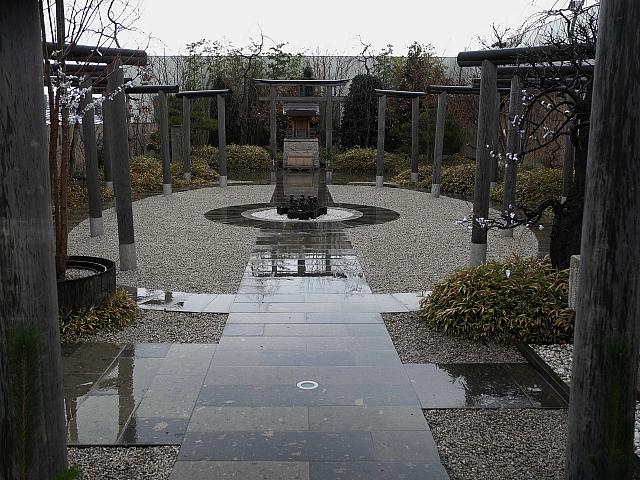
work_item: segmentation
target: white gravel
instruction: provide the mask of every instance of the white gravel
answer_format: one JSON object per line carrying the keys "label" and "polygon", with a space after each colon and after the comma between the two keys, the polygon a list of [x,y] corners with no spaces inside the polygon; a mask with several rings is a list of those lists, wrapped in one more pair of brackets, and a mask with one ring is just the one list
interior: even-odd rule
{"label": "white gravel", "polygon": [[[167,290],[200,293],[236,293],[250,253],[255,244],[258,229],[227,225],[207,220],[204,215],[207,211],[221,207],[253,203],[270,202],[274,188],[270,185],[259,186],[238,186],[223,188],[215,187],[176,193],[168,197],[160,196],[149,197],[133,203],[135,237],[138,262],[138,270],[131,272],[117,271],[117,284]],[[105,235],[95,238],[89,237],[89,221],[84,221],[71,231],[69,237],[69,255],[93,255],[107,258],[118,262],[118,244],[117,223],[114,208],[103,211]]]}
{"label": "white gravel", "polygon": [[276,208],[271,208],[269,209],[265,209],[249,211],[243,213],[243,216],[260,220],[281,222],[286,223],[306,223],[329,222],[341,221],[361,217],[362,213],[358,211],[342,208],[327,208],[327,214],[321,215],[314,219],[303,220],[297,219],[290,219],[285,215],[278,214]]}
{"label": "white gravel", "polygon": [[[428,290],[437,282],[445,278],[458,269],[468,266],[471,233],[465,226],[454,223],[470,215],[471,203],[442,196],[436,199],[427,193],[403,189],[344,186],[333,185],[329,187],[334,202],[372,205],[392,209],[400,214],[400,219],[382,224],[348,229],[349,234],[370,286],[375,293],[386,293]],[[502,259],[515,254],[522,256],[537,256],[538,244],[534,234],[526,228],[515,229],[513,238],[503,238],[498,232],[490,231],[488,242],[488,259]]]}
{"label": "white gravel", "polygon": [[179,448],[172,446],[164,446],[160,447],[103,447],[81,448],[68,448],[69,465],[76,465],[80,472],[79,480],[139,480],[143,479],[164,480],[168,479],[177,458]]}
{"label": "white gravel", "polygon": [[[531,347],[563,381],[570,385],[571,381],[572,367],[573,345],[569,344],[543,345],[533,345],[532,343]],[[634,441],[635,453],[640,456],[640,402],[636,402],[635,428]]]}
{"label": "white gravel", "polygon": [[452,480],[506,480],[523,479],[531,480],[564,479],[564,461],[567,436],[567,410],[532,409],[456,409],[454,410],[425,410],[424,412],[437,445],[440,456]]}

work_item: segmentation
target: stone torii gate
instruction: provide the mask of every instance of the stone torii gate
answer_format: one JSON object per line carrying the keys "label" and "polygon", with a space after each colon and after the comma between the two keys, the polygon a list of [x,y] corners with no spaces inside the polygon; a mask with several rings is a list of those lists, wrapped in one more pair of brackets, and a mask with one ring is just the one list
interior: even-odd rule
{"label": "stone torii gate", "polygon": [[191,140],[190,136],[191,126],[190,122],[191,110],[191,99],[200,98],[217,97],[218,123],[218,143],[219,157],[218,161],[219,187],[226,187],[228,178],[227,163],[226,138],[225,106],[226,104],[225,97],[231,94],[231,89],[218,89],[212,90],[182,91],[176,94],[176,97],[181,98],[183,102],[182,119],[182,148],[184,172],[184,179],[191,180]]}
{"label": "stone torii gate", "polygon": [[170,168],[171,155],[169,145],[169,124],[167,98],[167,93],[179,93],[179,85],[141,85],[124,88],[127,95],[136,94],[152,94],[157,93],[159,97],[159,117],[161,144],[161,149],[163,161],[163,194],[166,196],[172,194],[172,182]]}
{"label": "stone torii gate", "polygon": [[[351,80],[347,79],[340,79],[336,80],[322,79],[313,80],[311,79],[289,79],[283,80],[261,79],[254,79],[256,85],[269,86],[269,97],[260,97],[261,101],[270,101],[270,147],[272,159],[272,172],[275,172],[277,160],[277,115],[276,102],[283,102],[292,103],[325,102],[325,124],[326,170],[327,181],[331,181],[332,173],[333,141],[333,101],[344,101],[347,97],[338,97],[333,95],[333,87],[344,86]],[[277,86],[325,87],[325,98],[314,96],[295,96],[283,97],[277,95]]]}
{"label": "stone torii gate", "polygon": [[386,97],[407,98],[411,99],[411,183],[418,183],[419,135],[419,106],[420,98],[424,98],[427,94],[423,92],[374,89],[378,97],[378,127],[377,150],[376,175],[376,188],[382,188],[384,184],[384,149],[385,133]]}

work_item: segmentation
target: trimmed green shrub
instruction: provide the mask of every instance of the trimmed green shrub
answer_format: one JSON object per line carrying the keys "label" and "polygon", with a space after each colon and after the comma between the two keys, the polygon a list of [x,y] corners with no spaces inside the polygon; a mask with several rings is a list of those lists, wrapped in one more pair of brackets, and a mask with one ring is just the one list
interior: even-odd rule
{"label": "trimmed green shrub", "polygon": [[[335,156],[333,164],[334,169],[342,172],[376,175],[376,164],[377,150],[373,149],[354,148],[337,154]],[[384,161],[385,173],[391,175],[395,175],[409,166],[410,162],[406,155],[395,153],[385,152]]]}
{"label": "trimmed green shrub", "polygon": [[572,340],[575,312],[567,307],[568,295],[568,270],[556,271],[547,259],[529,258],[511,258],[502,262],[492,262],[473,268],[462,269],[434,287],[431,296],[423,300],[421,315],[428,326],[434,330],[482,341],[545,343],[564,343]]}
{"label": "trimmed green shrub", "polygon": [[[131,178],[132,190],[137,193],[147,193],[161,191],[163,182],[162,165],[162,161],[154,157],[140,156],[134,156],[131,160]],[[171,164],[170,168],[173,186],[177,188],[207,186],[211,185],[217,180],[218,176],[216,172],[210,167],[208,163],[201,158],[197,157],[192,157],[191,170],[192,177],[190,181],[184,180],[183,176],[184,170],[181,162]]]}
{"label": "trimmed green shrub", "polygon": [[[551,199],[561,200],[562,193],[563,173],[561,169],[538,168],[527,170],[519,169],[517,174],[516,193],[516,206],[530,210],[534,210],[546,200]],[[497,201],[501,202],[504,194],[504,184],[500,183],[491,193],[491,199]]]}
{"label": "trimmed green shrub", "polygon": [[443,157],[443,168],[447,169],[446,168],[454,166],[463,165],[468,165],[470,164],[475,165],[475,161],[472,159],[464,156],[458,153],[451,155]]}
{"label": "trimmed green shrub", "polygon": [[112,296],[105,300],[102,305],[64,314],[59,317],[59,322],[61,339],[67,342],[74,341],[84,335],[89,335],[101,331],[111,331],[118,330],[123,328],[135,319],[138,310],[136,302],[128,296],[124,290],[119,288]]}
{"label": "trimmed green shrub", "polygon": [[[255,145],[241,145],[231,144],[227,146],[227,167],[229,171],[262,171],[271,169],[271,157],[269,151],[263,147]],[[197,158],[207,162],[212,169],[218,171],[218,148],[209,145],[193,147],[192,158]]]}
{"label": "trimmed green shrub", "polygon": [[393,182],[402,187],[414,187],[421,190],[430,190],[432,177],[432,166],[430,165],[419,164],[418,169],[418,183],[414,185],[411,181],[411,170],[410,168],[403,171],[393,178]]}
{"label": "trimmed green shrub", "polygon": [[[71,182],[69,187],[68,196],[68,207],[72,209],[80,208],[88,205],[88,193],[87,189],[76,184]],[[113,199],[113,192],[101,186],[101,192],[102,202],[107,202]]]}
{"label": "trimmed green shrub", "polygon": [[441,189],[443,193],[469,197],[473,197],[474,193],[475,163],[461,163],[463,164],[456,165],[443,169],[441,184]]}

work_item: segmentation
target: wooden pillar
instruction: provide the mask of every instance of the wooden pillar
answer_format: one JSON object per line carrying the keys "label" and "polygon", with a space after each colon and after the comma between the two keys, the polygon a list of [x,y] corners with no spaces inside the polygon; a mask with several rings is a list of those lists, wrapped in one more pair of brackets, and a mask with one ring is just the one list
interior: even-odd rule
{"label": "wooden pillar", "polygon": [[114,189],[116,200],[116,208],[118,227],[120,270],[135,270],[137,266],[131,195],[131,182],[127,124],[127,111],[125,95],[122,86],[124,82],[121,60],[118,58],[113,64],[113,72],[109,75],[108,86],[109,94],[115,94],[110,106],[112,117],[111,127],[112,149],[114,156],[113,172],[114,180]]}
{"label": "wooden pillar", "polygon": [[326,171],[331,173],[332,169],[333,143],[333,86],[326,86],[325,123],[325,131],[326,153]]}
{"label": "wooden pillar", "polygon": [[182,139],[183,172],[183,178],[186,180],[191,180],[191,140],[190,136],[191,128],[191,107],[190,98],[183,96],[182,99],[183,104],[182,119],[182,126],[183,130]]}
{"label": "wooden pillar", "polygon": [[411,100],[411,179],[411,183],[417,183],[418,181],[419,141],[419,106],[420,98],[416,97]]}
{"label": "wooden pillar", "polygon": [[111,136],[112,124],[111,101],[106,100],[102,103],[103,121],[103,163],[105,188],[108,190],[113,191],[113,168],[112,166],[114,162],[113,157],[113,152],[112,148],[113,142]]}
{"label": "wooden pillar", "polygon": [[386,95],[380,95],[378,99],[378,125],[377,148],[376,182],[376,187],[381,189],[384,185],[384,172],[385,126],[386,102]]}
{"label": "wooden pillar", "polygon": [[482,64],[477,138],[476,145],[476,165],[474,191],[472,238],[470,257],[470,266],[478,266],[486,261],[487,247],[487,231],[483,223],[487,219],[489,212],[490,179],[492,159],[490,153],[495,136],[495,126],[497,86],[497,70],[496,65],[486,59]]}
{"label": "wooden pillar", "polygon": [[598,40],[595,64],[582,231],[580,276],[577,297],[577,315],[575,325],[573,362],[568,425],[568,446],[566,454],[566,478],[570,480],[615,479],[626,480],[634,478],[635,465],[633,448],[639,340],[640,282],[640,223],[636,215],[640,208],[640,94],[640,62],[638,56],[640,49],[640,3],[635,0],[603,0],[600,4]]}
{"label": "wooden pillar", "polygon": [[562,198],[562,202],[566,201],[573,183],[574,168],[575,148],[571,140],[569,131],[571,126],[567,126],[567,135],[565,136],[564,145],[565,148],[564,153],[563,176]]}
{"label": "wooden pillar", "polygon": [[[2,3],[0,11],[0,296],[0,424],[0,478],[8,480],[28,479],[41,480],[55,478],[67,469],[67,460],[56,280],[54,257],[51,193],[44,111],[42,52],[38,3],[9,0]],[[29,456],[22,455],[25,448]],[[28,389],[27,398],[22,395]]]}
{"label": "wooden pillar", "polygon": [[443,92],[438,95],[437,110],[436,129],[434,143],[434,154],[432,174],[432,178],[431,195],[434,197],[439,197],[442,174],[443,146],[447,104],[447,96],[446,92]]}
{"label": "wooden pillar", "polygon": [[227,167],[226,131],[225,108],[226,104],[224,95],[217,95],[218,125],[218,139],[219,157],[218,161],[219,167],[219,183],[220,187],[227,187],[227,175],[228,177]]}
{"label": "wooden pillar", "polygon": [[92,92],[90,80],[85,80],[81,86],[87,90],[80,104],[80,109],[83,110],[82,128],[85,160],[85,167],[88,197],[89,216],[90,226],[90,237],[102,236],[104,232],[100,186],[95,129],[95,122]]}
{"label": "wooden pillar", "polygon": [[495,114],[492,118],[492,131],[493,137],[491,142],[489,143],[494,154],[491,158],[490,188],[491,191],[496,188],[498,181],[498,174],[499,162],[498,155],[500,148],[500,139],[501,135],[500,122],[500,95],[496,93],[495,100]]}
{"label": "wooden pillar", "polygon": [[172,194],[172,179],[170,169],[171,158],[170,145],[170,140],[168,112],[167,97],[164,91],[160,90],[158,93],[159,97],[159,116],[160,128],[161,146],[163,165],[163,194],[167,196]]}
{"label": "wooden pillar", "polygon": [[[512,78],[511,83],[509,110],[509,119],[507,137],[507,153],[505,161],[504,189],[502,207],[502,212],[506,217],[507,224],[511,224],[511,219],[510,214],[516,211],[516,191],[518,160],[520,153],[521,142],[520,125],[514,125],[514,120],[522,115],[523,110],[521,96],[522,96],[521,79],[517,75]],[[513,237],[513,229],[509,228],[501,231],[502,236],[507,237]]]}
{"label": "wooden pillar", "polygon": [[275,85],[271,85],[270,87],[270,147],[272,159],[272,171],[276,171],[277,157],[277,123],[276,100],[276,95],[277,93]]}

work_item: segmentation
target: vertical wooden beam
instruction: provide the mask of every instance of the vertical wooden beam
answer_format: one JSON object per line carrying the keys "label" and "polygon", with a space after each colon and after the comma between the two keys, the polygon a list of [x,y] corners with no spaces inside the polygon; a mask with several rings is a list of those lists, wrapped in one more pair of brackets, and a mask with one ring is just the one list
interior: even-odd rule
{"label": "vertical wooden beam", "polygon": [[444,134],[446,118],[447,100],[447,96],[446,92],[443,92],[438,95],[437,110],[436,128],[434,144],[434,153],[432,175],[431,195],[434,197],[439,197],[442,174],[443,146],[444,140]]}
{"label": "vertical wooden beam", "polygon": [[411,100],[411,179],[411,183],[417,183],[418,181],[419,141],[419,112],[420,98],[416,97]]}
{"label": "vertical wooden beam", "polygon": [[182,99],[183,104],[182,119],[182,126],[183,130],[182,139],[183,172],[183,178],[186,180],[191,180],[191,140],[190,136],[191,128],[191,105],[190,98],[183,96]]}
{"label": "vertical wooden beam", "polygon": [[600,2],[599,26],[592,99],[581,248],[581,260],[574,339],[574,349],[568,425],[568,446],[566,454],[566,478],[570,480],[615,479],[625,480],[634,478],[633,442],[639,344],[640,280],[640,226],[636,213],[640,210],[640,79],[640,33],[640,3],[636,0],[604,0]]}
{"label": "vertical wooden beam", "polygon": [[570,131],[570,124],[567,128],[567,135],[565,136],[564,145],[565,149],[564,151],[563,174],[562,202],[566,201],[573,183],[575,152],[575,148],[571,140]]}
{"label": "vertical wooden beam", "polygon": [[[521,141],[520,126],[513,123],[521,116],[523,110],[521,98],[522,94],[521,79],[516,74],[511,81],[509,112],[509,119],[507,137],[507,153],[505,161],[504,192],[503,191],[502,213],[506,215],[506,221],[508,225],[512,223],[510,215],[516,211],[516,189],[518,164],[517,160],[520,154]],[[509,228],[501,231],[502,236],[507,237],[513,237],[513,229]]]}
{"label": "vertical wooden beam", "polygon": [[222,95],[217,95],[218,126],[219,170],[219,183],[220,187],[227,187],[227,178],[228,174],[227,169],[227,159],[226,136],[226,129],[225,110],[226,106],[225,97]]}
{"label": "vertical wooden beam", "polygon": [[163,165],[163,194],[167,196],[172,194],[172,181],[170,169],[171,158],[168,110],[167,97],[165,92],[161,90],[158,92],[159,100],[159,116],[160,128],[161,146]]}
{"label": "vertical wooden beam", "polygon": [[325,116],[325,122],[326,162],[326,170],[329,174],[332,170],[333,142],[333,86],[327,86],[326,89]]}
{"label": "vertical wooden beam", "polygon": [[486,261],[487,247],[487,231],[484,225],[489,213],[489,204],[491,165],[493,161],[490,154],[495,136],[495,126],[497,86],[497,70],[496,65],[486,59],[482,64],[477,138],[476,145],[476,165],[474,191],[472,238],[470,257],[470,266],[478,266]]}
{"label": "vertical wooden beam", "polygon": [[499,162],[498,155],[500,148],[500,139],[501,135],[500,120],[500,95],[496,93],[495,100],[495,114],[492,119],[492,129],[493,137],[491,142],[489,143],[494,154],[491,158],[490,188],[491,191],[496,188],[498,181],[498,174]]}
{"label": "vertical wooden beam", "polygon": [[[8,480],[26,479],[41,480],[54,478],[67,468],[65,421],[54,252],[51,195],[44,113],[42,50],[38,3],[9,0],[2,3],[0,13],[0,159],[0,478]],[[29,409],[22,414],[25,399]],[[26,399],[22,395],[23,389],[29,389]],[[29,456],[23,457],[23,447]]]}
{"label": "vertical wooden beam", "polygon": [[85,166],[88,198],[90,229],[90,237],[102,236],[104,232],[100,186],[95,129],[95,117],[91,85],[91,81],[87,79],[82,83],[81,87],[87,89],[80,104],[80,109],[84,111],[82,119],[82,128],[85,159]]}
{"label": "vertical wooden beam", "polygon": [[103,123],[103,163],[105,188],[108,190],[113,191],[113,163],[114,163],[112,147],[113,143],[111,136],[112,124],[111,101],[106,100],[102,103]]}
{"label": "vertical wooden beam", "polygon": [[131,194],[131,184],[127,118],[128,114],[123,86],[124,78],[121,61],[118,57],[112,65],[113,71],[109,74],[108,85],[108,93],[113,96],[110,107],[112,118],[111,126],[112,130],[111,137],[113,141],[112,147],[114,155],[113,173],[114,177],[114,188],[116,200],[116,209],[118,226],[120,271],[135,270],[137,266]]}
{"label": "vertical wooden beam", "polygon": [[377,148],[376,182],[376,187],[381,189],[384,185],[384,172],[385,126],[386,102],[386,95],[381,95],[378,99],[378,125]]}
{"label": "vertical wooden beam", "polygon": [[277,93],[275,85],[271,85],[270,87],[270,147],[272,159],[272,170],[274,173],[276,169],[277,159],[277,123],[276,100],[276,95]]}

